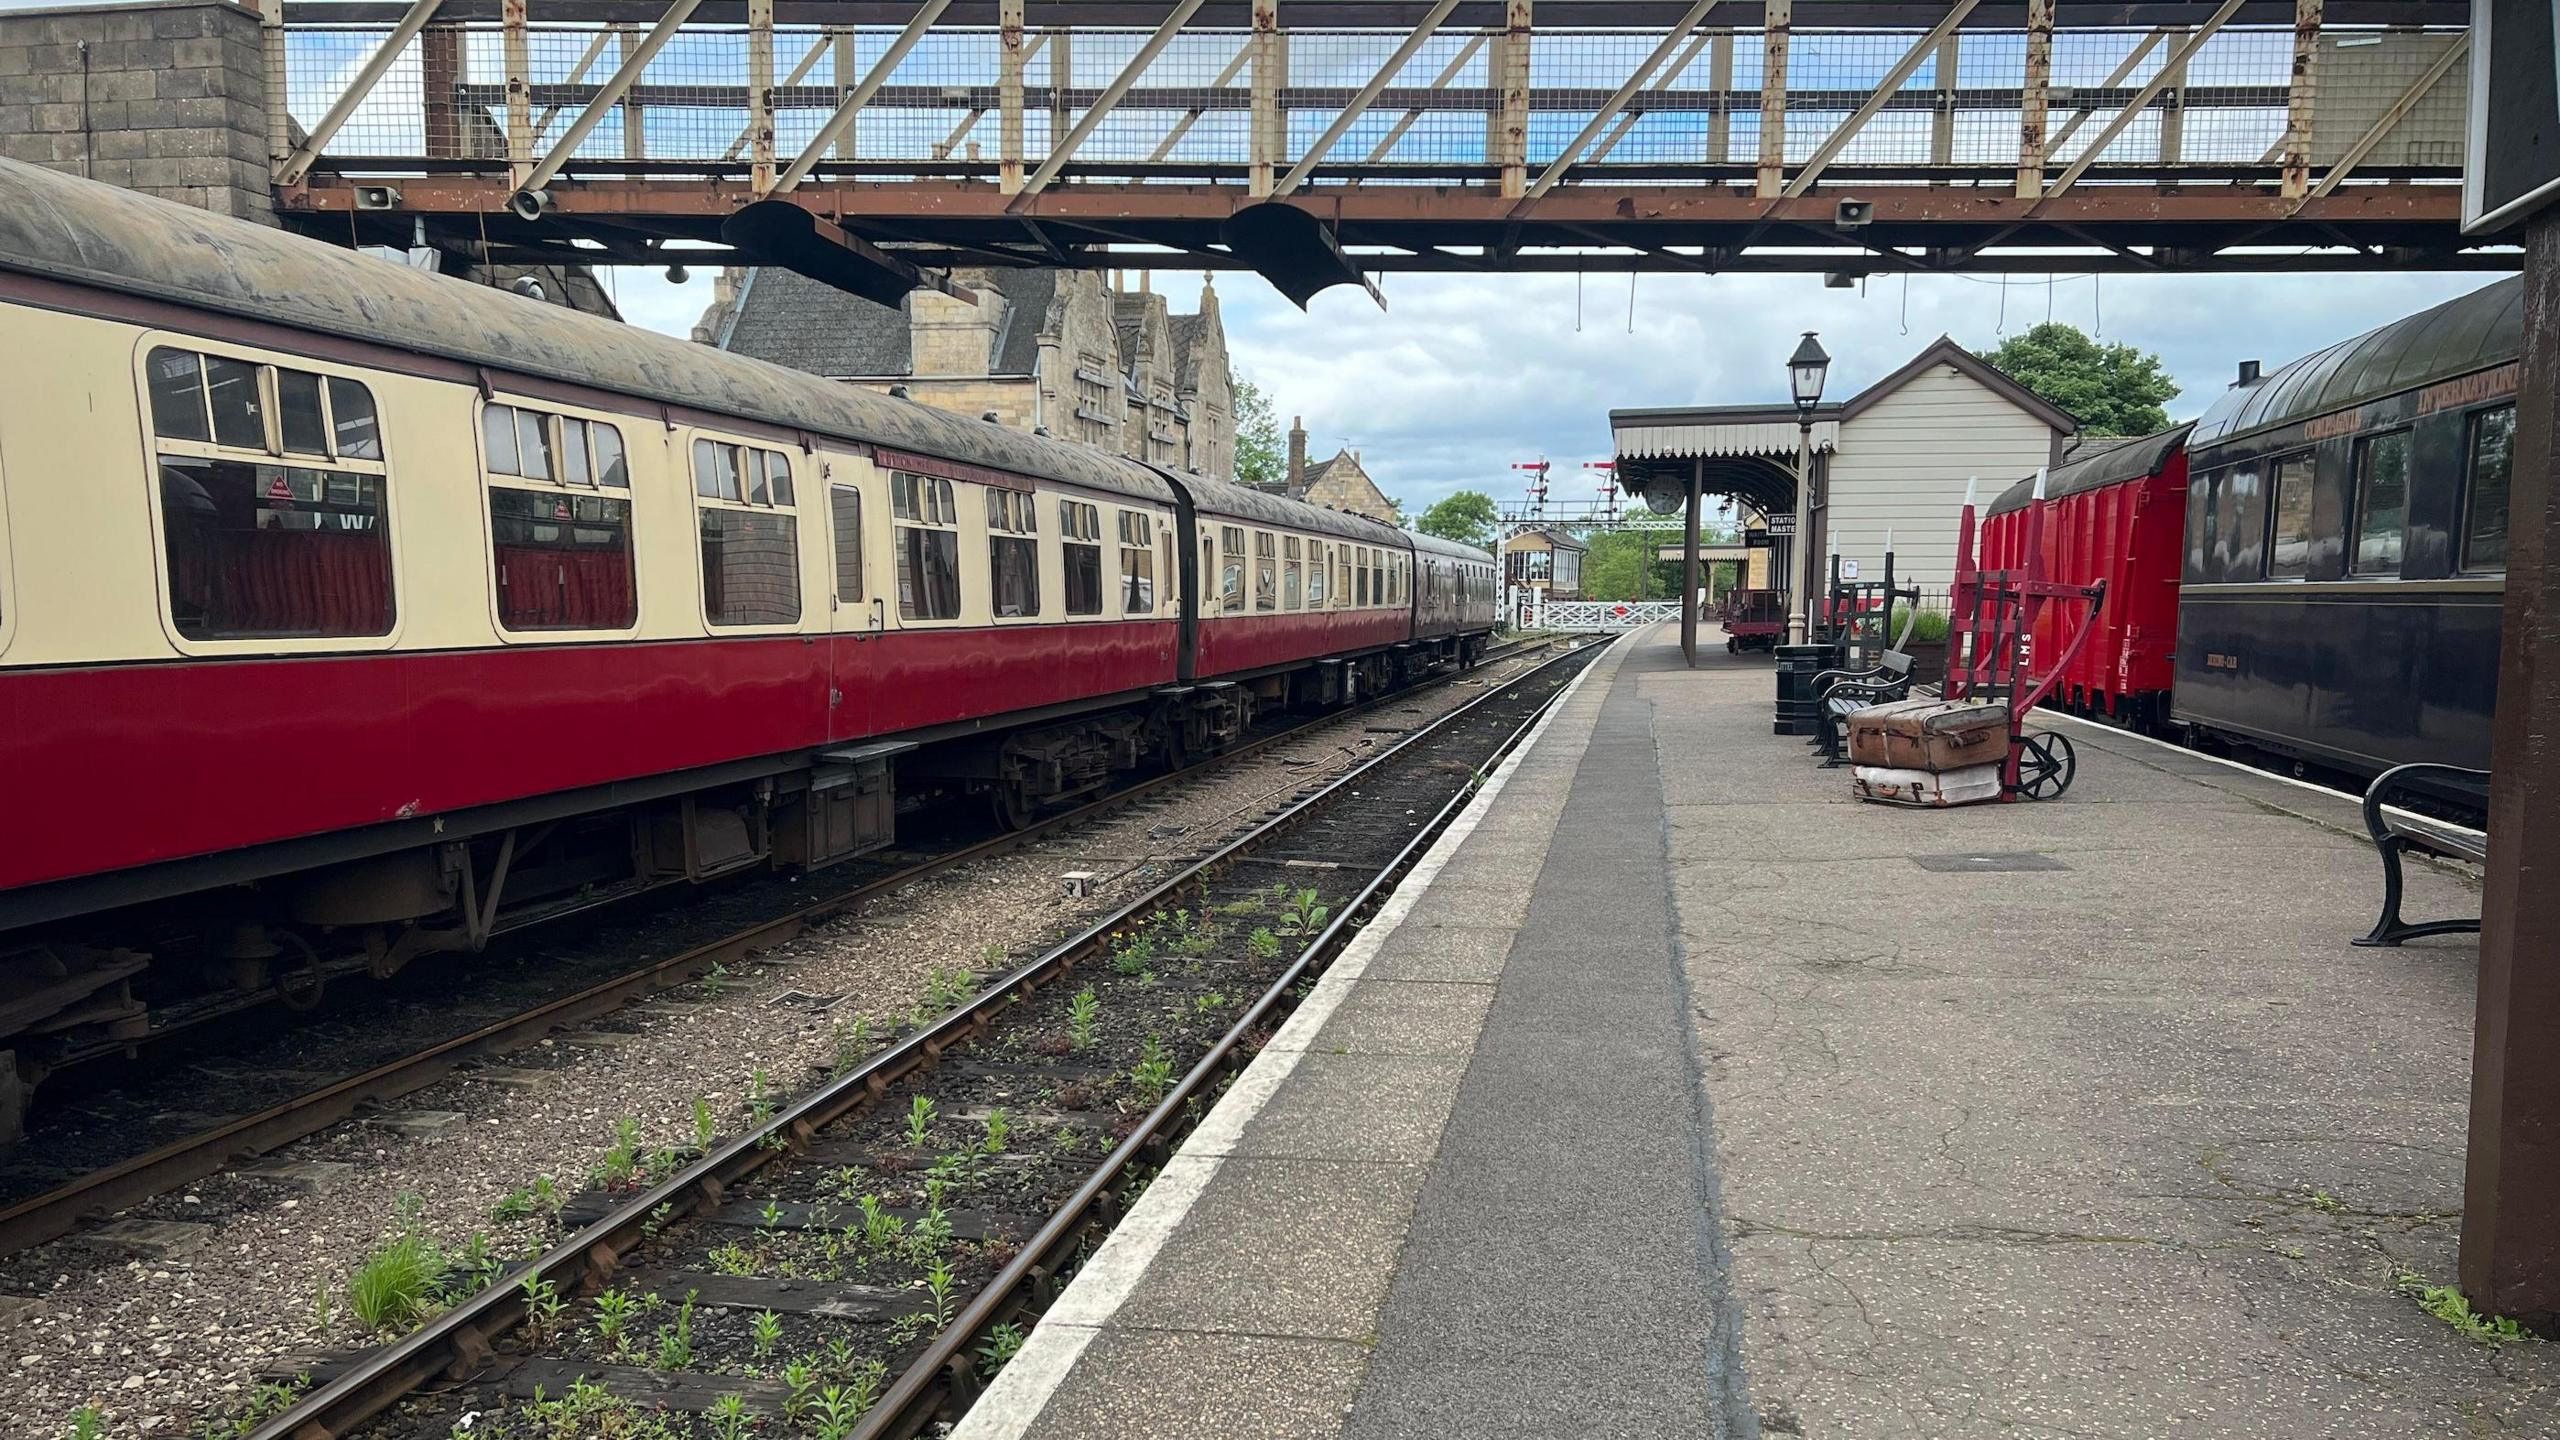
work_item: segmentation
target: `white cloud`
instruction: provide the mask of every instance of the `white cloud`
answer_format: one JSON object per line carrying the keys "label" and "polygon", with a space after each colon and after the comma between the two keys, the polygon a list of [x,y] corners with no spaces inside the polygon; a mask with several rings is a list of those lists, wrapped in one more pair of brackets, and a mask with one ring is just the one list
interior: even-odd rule
{"label": "white cloud", "polygon": [[[2050,316],[2160,354],[2184,391],[2169,409],[2181,418],[2203,411],[2245,358],[2276,364],[2495,280],[2486,273],[2306,273],[2203,276],[2013,277],[1912,277],[1878,276],[1861,291],[1827,289],[1819,276],[1639,276],[1630,331],[1628,277],[1593,273],[1580,282],[1569,276],[1390,275],[1385,314],[1347,286],[1325,292],[1302,314],[1250,275],[1223,274],[1217,282],[1236,368],[1265,387],[1283,421],[1303,414],[1315,452],[1353,445],[1382,486],[1414,508],[1464,487],[1508,498],[1519,488],[1510,464],[1544,455],[1555,462],[1558,499],[1589,483],[1579,463],[1608,457],[1610,408],[1778,401],[1784,397],[1782,363],[1802,329],[1816,329],[1835,360],[1827,393],[1842,398],[1891,371],[1943,332],[1979,352]],[[709,301],[708,270],[675,287],[654,271],[622,270],[614,283],[628,319],[683,336]],[[1159,272],[1154,283],[1184,309],[1196,293],[1196,276]]]}

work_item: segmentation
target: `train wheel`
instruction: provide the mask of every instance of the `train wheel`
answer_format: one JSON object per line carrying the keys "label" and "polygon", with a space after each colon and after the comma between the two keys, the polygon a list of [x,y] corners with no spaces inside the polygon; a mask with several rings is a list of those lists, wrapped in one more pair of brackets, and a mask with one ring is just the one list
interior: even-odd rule
{"label": "train wheel", "polygon": [[1738,640],[1733,637],[1728,637],[1727,644],[1727,649],[1729,654],[1738,654],[1740,651],[1740,645]]}
{"label": "train wheel", "polygon": [[2068,738],[2059,734],[2032,734],[2023,738],[2019,766],[2018,794],[2032,800],[2059,798],[2068,789],[2076,775],[2076,753]]}
{"label": "train wheel", "polygon": [[1028,828],[1034,821],[1039,807],[1022,794],[1019,785],[1008,780],[998,780],[991,789],[992,813],[995,824],[1006,831],[1018,831]]}

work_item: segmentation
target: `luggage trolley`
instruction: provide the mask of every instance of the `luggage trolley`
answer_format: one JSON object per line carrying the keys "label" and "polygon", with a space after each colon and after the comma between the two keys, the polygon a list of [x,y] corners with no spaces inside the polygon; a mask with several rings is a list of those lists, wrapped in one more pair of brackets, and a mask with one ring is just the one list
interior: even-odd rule
{"label": "luggage trolley", "polygon": [[1977,514],[1971,482],[1961,514],[1951,605],[1960,622],[1952,638],[1944,697],[1947,701],[1991,701],[2005,705],[2008,741],[1998,798],[2004,801],[2052,799],[2066,792],[2076,775],[2076,753],[2068,737],[2054,732],[2026,733],[2025,717],[2056,688],[2080,649],[2090,640],[2104,598],[2105,584],[2071,585],[2048,580],[2044,543],[2047,470],[2038,468],[2025,515],[2022,569],[1993,571],[1979,569],[1975,550]]}

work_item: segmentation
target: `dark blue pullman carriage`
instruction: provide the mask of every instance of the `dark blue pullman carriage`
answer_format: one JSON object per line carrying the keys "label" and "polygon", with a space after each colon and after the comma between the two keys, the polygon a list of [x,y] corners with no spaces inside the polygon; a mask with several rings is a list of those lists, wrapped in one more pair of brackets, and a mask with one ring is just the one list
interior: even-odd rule
{"label": "dark blue pullman carriage", "polygon": [[2364,777],[2419,759],[2487,768],[2498,656],[2523,288],[2511,279],[2322,350],[2266,376],[2244,375],[2193,430],[2172,716],[2181,722]]}

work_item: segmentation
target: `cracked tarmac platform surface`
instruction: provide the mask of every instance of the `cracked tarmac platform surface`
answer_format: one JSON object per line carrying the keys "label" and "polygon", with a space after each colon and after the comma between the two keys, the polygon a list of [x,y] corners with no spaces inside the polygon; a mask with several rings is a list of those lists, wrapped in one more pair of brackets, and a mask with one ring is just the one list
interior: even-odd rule
{"label": "cracked tarmac platform surface", "polygon": [[[2082,751],[2079,781],[2062,801],[1926,813],[1863,805],[1770,727],[1767,661],[1708,652],[1687,672],[1667,626],[1620,643],[1493,786],[1475,826],[1436,851],[1160,1177],[957,1433],[965,1440],[1029,1436],[2275,1436],[2560,1435],[2560,1345],[2478,1346],[2416,1307],[2396,1278],[2452,1279],[2466,1117],[2475,936],[2363,951],[2380,877],[2352,802],[2095,727],[2060,724]],[[2476,886],[2412,866],[2410,915],[2476,914]]]}

